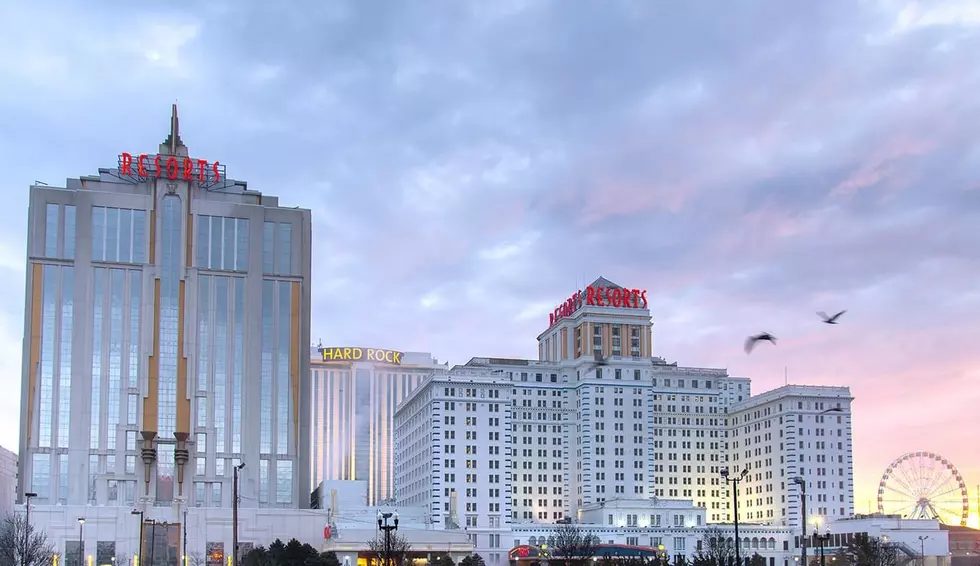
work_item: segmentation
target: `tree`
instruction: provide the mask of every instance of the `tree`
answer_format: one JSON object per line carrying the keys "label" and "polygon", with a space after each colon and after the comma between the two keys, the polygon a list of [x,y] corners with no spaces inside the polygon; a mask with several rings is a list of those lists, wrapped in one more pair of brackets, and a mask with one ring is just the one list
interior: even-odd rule
{"label": "tree", "polygon": [[696,551],[693,556],[693,561],[696,566],[727,566],[734,563],[735,555],[735,545],[733,540],[728,538],[719,528],[710,528],[706,529],[701,539],[701,548]]}
{"label": "tree", "polygon": [[486,566],[485,562],[481,555],[474,553],[463,558],[460,562],[460,566]]}
{"label": "tree", "polygon": [[895,546],[886,543],[878,537],[871,537],[863,533],[854,535],[851,543],[837,554],[845,566],[895,566],[898,561],[898,551]]}
{"label": "tree", "polygon": [[766,559],[757,552],[750,557],[749,562],[749,566],[766,566]]}
{"label": "tree", "polygon": [[189,552],[188,555],[188,562],[189,566],[206,566],[207,564],[206,558],[199,552]]}
{"label": "tree", "polygon": [[455,566],[455,564],[451,557],[447,555],[439,555],[434,561],[433,566]]}
{"label": "tree", "polygon": [[28,524],[24,516],[17,514],[9,514],[0,525],[0,564],[17,564],[21,566],[45,566],[51,563],[54,552],[53,546],[48,540],[46,533],[35,528],[33,524]]}
{"label": "tree", "polygon": [[262,546],[254,547],[246,553],[242,559],[243,566],[272,566],[272,561],[266,548]]}
{"label": "tree", "polygon": [[320,554],[320,566],[341,566],[340,560],[335,552],[330,551],[328,552],[324,552]]}
{"label": "tree", "polygon": [[598,537],[590,532],[585,532],[576,525],[571,523],[562,523],[555,531],[554,540],[550,550],[553,557],[563,560],[566,566],[581,565],[595,557],[599,541]]}
{"label": "tree", "polygon": [[383,566],[402,566],[407,556],[411,549],[411,546],[407,539],[401,535],[397,531],[393,531],[387,537],[385,532],[381,530],[375,538],[368,542],[368,548],[370,552],[378,556]]}

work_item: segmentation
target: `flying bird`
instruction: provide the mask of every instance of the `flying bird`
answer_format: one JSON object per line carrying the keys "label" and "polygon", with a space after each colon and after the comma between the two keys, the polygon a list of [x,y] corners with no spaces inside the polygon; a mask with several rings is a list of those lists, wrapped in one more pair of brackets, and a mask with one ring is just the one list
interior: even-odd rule
{"label": "flying bird", "polygon": [[838,324],[837,320],[844,314],[848,311],[843,310],[829,317],[825,312],[821,311],[817,313],[823,320],[822,321],[827,324]]}
{"label": "flying bird", "polygon": [[748,337],[745,343],[745,351],[747,354],[751,352],[757,343],[761,341],[767,341],[774,345],[776,344],[777,338],[766,332],[760,334]]}

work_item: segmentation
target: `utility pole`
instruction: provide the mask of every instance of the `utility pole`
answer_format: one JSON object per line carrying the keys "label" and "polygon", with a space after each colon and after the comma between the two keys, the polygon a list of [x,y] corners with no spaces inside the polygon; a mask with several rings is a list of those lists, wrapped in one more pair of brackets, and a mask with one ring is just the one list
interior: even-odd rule
{"label": "utility pole", "polygon": [[143,557],[144,535],[144,512],[140,510],[135,509],[130,513],[133,515],[137,515],[140,517],[139,532],[139,551],[138,566],[143,566]]}
{"label": "utility pole", "polygon": [[233,474],[233,543],[232,547],[233,559],[233,566],[239,566],[238,545],[238,519],[239,501],[240,497],[239,492],[239,478],[240,472],[245,466],[245,462],[241,462],[240,464],[234,467]]}
{"label": "utility pole", "polygon": [[734,517],[735,553],[736,566],[743,566],[741,559],[740,551],[741,541],[739,537],[738,492],[738,484],[745,479],[748,474],[747,466],[739,475],[738,477],[732,478],[729,477],[729,470],[726,468],[721,470],[721,474],[727,483],[733,483]]}
{"label": "utility pole", "polygon": [[920,566],[924,566],[925,564],[924,545],[924,541],[929,538],[927,535],[925,536],[917,536],[920,541]]}
{"label": "utility pole", "polygon": [[188,511],[184,510],[183,515],[183,542],[182,546],[183,566],[188,566],[187,545],[187,512]]}
{"label": "utility pole", "polygon": [[20,561],[22,565],[27,565],[27,558],[29,542],[29,538],[28,534],[30,529],[30,507],[32,498],[37,497],[37,493],[29,492],[24,494],[26,510],[26,514],[23,538],[23,548]]}
{"label": "utility pole", "polygon": [[[378,528],[384,532],[384,544],[382,562],[382,566],[392,566],[391,562],[392,546],[391,542],[392,533],[398,529],[399,519],[397,512],[382,513],[379,509],[377,517]],[[389,519],[392,519],[392,523],[389,525]]]}
{"label": "utility pole", "polygon": [[801,523],[802,527],[801,546],[801,566],[807,566],[806,562],[807,552],[807,519],[806,496],[806,485],[804,477],[793,477],[791,480],[801,488],[801,501],[802,508]]}
{"label": "utility pole", "polygon": [[[150,540],[149,561],[146,566],[154,566],[154,553],[156,544],[155,531],[157,523],[154,519],[149,520],[151,533],[150,534]],[[138,566],[143,566],[142,564]]]}

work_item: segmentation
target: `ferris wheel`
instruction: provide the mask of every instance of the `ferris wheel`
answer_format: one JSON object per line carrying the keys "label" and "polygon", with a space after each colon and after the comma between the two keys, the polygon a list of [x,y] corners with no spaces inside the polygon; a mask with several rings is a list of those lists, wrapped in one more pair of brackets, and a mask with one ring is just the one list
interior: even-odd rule
{"label": "ferris wheel", "polygon": [[967,487],[961,475],[952,463],[936,453],[920,451],[905,454],[892,462],[883,473],[879,485],[877,499],[879,513],[896,514],[909,519],[935,519],[943,524],[966,526],[969,514],[969,503]]}

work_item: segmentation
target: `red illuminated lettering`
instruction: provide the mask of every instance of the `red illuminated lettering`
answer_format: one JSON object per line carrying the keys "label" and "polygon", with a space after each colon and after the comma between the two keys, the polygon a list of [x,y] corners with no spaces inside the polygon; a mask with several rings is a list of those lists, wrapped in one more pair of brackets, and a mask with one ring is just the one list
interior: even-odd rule
{"label": "red illuminated lettering", "polygon": [[647,309],[648,303],[645,290],[624,288],[613,288],[593,286],[589,286],[582,291],[578,291],[556,307],[553,312],[549,313],[549,327],[556,325],[565,317],[571,316],[585,305],[591,306],[621,308],[638,308]]}
{"label": "red illuminated lettering", "polygon": [[178,176],[179,172],[179,165],[178,161],[176,157],[170,156],[167,160],[167,177],[172,180],[176,180]]}
{"label": "red illuminated lettering", "polygon": [[214,182],[222,180],[222,170],[218,161],[210,162],[206,160],[179,156],[157,155],[152,156],[152,163],[150,154],[141,153],[137,156],[128,152],[121,152],[119,156],[119,175],[132,175],[136,174],[144,178],[168,178],[172,180],[197,181],[202,183],[210,180]]}
{"label": "red illuminated lettering", "polygon": [[120,172],[121,175],[132,175],[132,154],[123,152],[121,155]]}
{"label": "red illuminated lettering", "polygon": [[623,297],[621,289],[616,288],[611,291],[611,302],[613,307],[619,307],[623,305]]}

